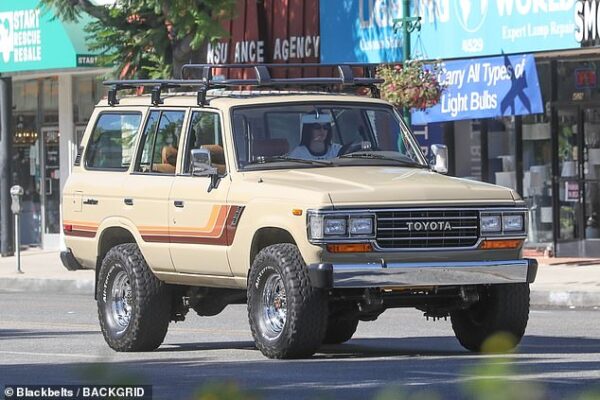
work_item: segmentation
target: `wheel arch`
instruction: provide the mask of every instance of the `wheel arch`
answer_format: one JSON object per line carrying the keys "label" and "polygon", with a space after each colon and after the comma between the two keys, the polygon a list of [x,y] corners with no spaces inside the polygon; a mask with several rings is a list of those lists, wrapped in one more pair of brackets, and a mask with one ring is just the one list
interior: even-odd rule
{"label": "wheel arch", "polygon": [[250,250],[249,266],[251,266],[254,259],[259,252],[264,248],[274,244],[285,243],[289,243],[297,246],[297,244],[291,233],[285,229],[277,227],[262,227],[256,231],[253,237]]}
{"label": "wheel arch", "polygon": [[123,227],[112,226],[104,229],[99,236],[95,272],[94,298],[97,299],[97,286],[101,264],[105,256],[111,248],[120,244],[129,243],[136,243],[135,236],[127,229]]}

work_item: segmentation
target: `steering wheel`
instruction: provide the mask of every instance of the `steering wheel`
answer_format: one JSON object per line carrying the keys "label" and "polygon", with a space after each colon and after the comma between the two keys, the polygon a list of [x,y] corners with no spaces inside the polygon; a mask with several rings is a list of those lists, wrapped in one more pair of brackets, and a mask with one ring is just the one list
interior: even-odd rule
{"label": "steering wheel", "polygon": [[357,141],[353,141],[355,142],[350,142],[343,145],[338,152],[337,156],[339,157],[339,156],[350,153],[358,151],[362,149],[362,143]]}

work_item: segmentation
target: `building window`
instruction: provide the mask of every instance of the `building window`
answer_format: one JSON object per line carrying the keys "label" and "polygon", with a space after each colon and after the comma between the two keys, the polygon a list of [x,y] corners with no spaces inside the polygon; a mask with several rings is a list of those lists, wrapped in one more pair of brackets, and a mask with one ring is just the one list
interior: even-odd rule
{"label": "building window", "polygon": [[105,89],[102,83],[101,77],[93,75],[95,76],[78,76],[73,78],[73,101],[74,121],[76,125],[85,125],[89,120],[95,106],[105,95]]}

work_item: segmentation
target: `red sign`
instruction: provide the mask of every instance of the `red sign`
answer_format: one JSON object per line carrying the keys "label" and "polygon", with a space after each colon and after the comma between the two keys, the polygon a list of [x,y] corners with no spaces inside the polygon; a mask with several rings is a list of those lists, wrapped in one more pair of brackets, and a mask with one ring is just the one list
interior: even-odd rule
{"label": "red sign", "polygon": [[597,79],[596,70],[591,68],[586,68],[582,69],[575,69],[575,84],[576,88],[580,89],[585,88],[595,88],[597,85]]}
{"label": "red sign", "polygon": [[580,196],[579,189],[579,183],[576,181],[569,181],[565,182],[565,201],[579,201]]}

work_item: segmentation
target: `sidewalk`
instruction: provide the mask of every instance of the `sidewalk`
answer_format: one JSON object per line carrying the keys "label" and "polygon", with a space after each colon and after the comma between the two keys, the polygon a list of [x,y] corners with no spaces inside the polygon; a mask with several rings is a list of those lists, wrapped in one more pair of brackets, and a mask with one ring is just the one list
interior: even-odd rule
{"label": "sidewalk", "polygon": [[[532,306],[551,307],[583,307],[600,309],[600,259],[552,258],[541,258],[537,259],[540,264],[536,281],[531,287],[531,302]],[[90,270],[76,271],[68,271],[62,266],[58,251],[46,251],[35,249],[21,251],[21,268],[24,274],[16,274],[16,257],[0,257],[0,291],[33,291],[51,293],[64,293],[93,295],[94,285],[94,271]]]}

